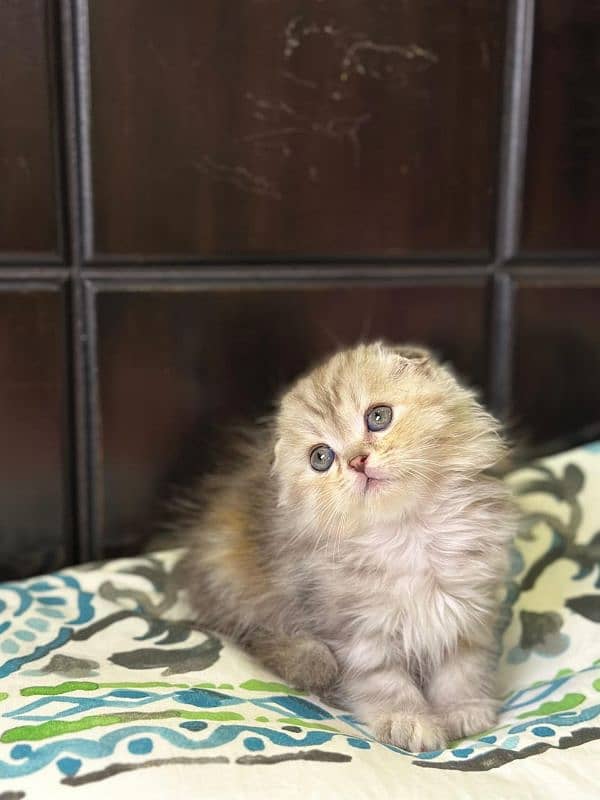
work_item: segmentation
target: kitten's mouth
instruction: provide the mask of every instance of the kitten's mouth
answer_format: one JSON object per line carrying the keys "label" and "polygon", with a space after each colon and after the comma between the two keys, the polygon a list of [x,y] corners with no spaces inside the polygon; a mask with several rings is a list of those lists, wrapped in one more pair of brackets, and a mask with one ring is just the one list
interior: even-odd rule
{"label": "kitten's mouth", "polygon": [[364,494],[376,492],[383,488],[389,481],[385,479],[365,476],[366,478],[363,489]]}
{"label": "kitten's mouth", "polygon": [[367,470],[355,473],[356,479],[356,489],[363,497],[369,494],[379,494],[383,488],[391,482],[388,476],[380,473],[378,468],[375,466],[368,465]]}

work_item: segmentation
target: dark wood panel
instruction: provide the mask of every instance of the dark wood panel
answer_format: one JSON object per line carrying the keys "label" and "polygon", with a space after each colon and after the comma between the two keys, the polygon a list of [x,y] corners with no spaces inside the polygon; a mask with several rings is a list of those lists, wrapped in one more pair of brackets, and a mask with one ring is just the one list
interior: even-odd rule
{"label": "dark wood panel", "polygon": [[60,566],[72,557],[68,478],[67,403],[63,299],[58,290],[10,290],[0,285],[0,442],[0,579],[29,575],[46,571]]}
{"label": "dark wood panel", "polygon": [[522,243],[524,251],[600,251],[600,195],[597,188],[600,181],[600,3],[587,0],[544,0],[536,4],[536,14],[531,101]]}
{"label": "dark wood panel", "polygon": [[114,555],[135,549],[139,533],[148,531],[147,521],[156,511],[155,499],[166,496],[170,484],[184,483],[210,464],[218,431],[241,418],[251,418],[265,411],[276,392],[318,356],[363,338],[386,337],[397,341],[420,340],[432,345],[481,385],[485,367],[484,317],[486,292],[484,286],[419,286],[370,288],[285,290],[153,291],[126,292],[116,285],[97,296],[102,461],[98,487],[103,494],[101,509],[104,519],[104,554]]}
{"label": "dark wood panel", "polygon": [[170,4],[145,0],[104,0],[90,3],[93,191],[96,253],[151,258],[171,254],[200,257],[331,256],[462,254],[481,256],[489,250],[498,131],[505,3],[480,0],[403,2],[360,0],[235,2],[235,11],[219,0],[173,0]]}
{"label": "dark wood panel", "polygon": [[586,427],[600,424],[600,278],[575,286],[555,284],[524,283],[517,291],[515,386],[515,426],[527,442],[542,443],[562,438],[569,439]]}
{"label": "dark wood panel", "polygon": [[4,0],[0,5],[0,259],[4,253],[27,255],[32,254],[39,258],[56,254],[59,248],[57,211],[55,201],[55,184],[57,177],[54,147],[54,119],[55,69],[51,41],[55,31],[55,3],[51,0]]}

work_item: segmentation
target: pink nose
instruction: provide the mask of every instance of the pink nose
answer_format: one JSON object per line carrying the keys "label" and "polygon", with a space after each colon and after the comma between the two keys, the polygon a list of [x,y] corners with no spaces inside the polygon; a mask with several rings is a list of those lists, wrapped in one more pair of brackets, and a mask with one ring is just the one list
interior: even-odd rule
{"label": "pink nose", "polygon": [[366,464],[368,459],[368,455],[362,454],[354,457],[348,462],[350,467],[358,472],[365,473]]}

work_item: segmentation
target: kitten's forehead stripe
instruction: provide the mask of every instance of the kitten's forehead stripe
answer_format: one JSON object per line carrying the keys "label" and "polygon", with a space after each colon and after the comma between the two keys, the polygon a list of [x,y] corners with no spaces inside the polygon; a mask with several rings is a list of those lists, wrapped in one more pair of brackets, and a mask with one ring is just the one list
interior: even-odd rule
{"label": "kitten's forehead stripe", "polygon": [[312,417],[319,419],[322,415],[322,408],[320,407],[318,398],[307,392],[305,392],[298,395],[297,399],[305,412]]}
{"label": "kitten's forehead stripe", "polygon": [[319,395],[322,401],[322,409],[319,422],[326,424],[328,428],[332,428],[340,435],[346,434],[350,427],[349,421],[346,417],[349,410],[348,405],[348,395],[340,379],[335,374],[330,377],[329,382],[322,384],[319,388]]}

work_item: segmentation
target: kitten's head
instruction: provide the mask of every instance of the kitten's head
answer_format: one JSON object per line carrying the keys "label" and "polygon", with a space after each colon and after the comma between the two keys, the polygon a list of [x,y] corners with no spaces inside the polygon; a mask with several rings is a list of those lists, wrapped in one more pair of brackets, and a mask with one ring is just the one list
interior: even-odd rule
{"label": "kitten's head", "polygon": [[340,352],[297,381],[282,398],[276,421],[276,441],[273,473],[278,485],[280,505],[292,511],[300,526],[324,531],[354,528],[367,521],[392,520],[427,502],[446,481],[475,475],[495,464],[504,453],[497,423],[477,402],[473,393],[461,386],[448,368],[438,363],[429,351],[414,347],[396,347],[375,343]]}

